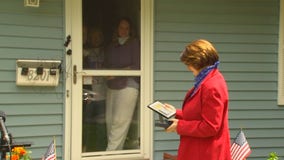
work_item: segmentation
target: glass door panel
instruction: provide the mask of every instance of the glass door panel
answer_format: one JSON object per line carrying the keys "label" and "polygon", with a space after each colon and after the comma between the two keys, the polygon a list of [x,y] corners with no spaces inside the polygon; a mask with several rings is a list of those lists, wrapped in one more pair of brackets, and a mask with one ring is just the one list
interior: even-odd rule
{"label": "glass door panel", "polygon": [[[83,97],[82,106],[82,153],[102,152],[111,153],[113,151],[124,151],[124,154],[131,153],[135,150],[140,149],[140,81],[141,77],[140,72],[140,58],[141,52],[140,45],[140,0],[111,0],[107,1],[95,0],[82,0],[82,16],[83,21],[82,26],[83,31],[82,34],[83,45],[82,56],[82,67],[84,74],[82,82]],[[109,75],[105,75],[105,71],[109,71]]]}

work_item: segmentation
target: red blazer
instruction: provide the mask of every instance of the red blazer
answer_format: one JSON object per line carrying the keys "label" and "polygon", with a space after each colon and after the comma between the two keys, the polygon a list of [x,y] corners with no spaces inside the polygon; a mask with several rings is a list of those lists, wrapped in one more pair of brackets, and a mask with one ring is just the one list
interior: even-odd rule
{"label": "red blazer", "polygon": [[178,151],[178,160],[231,160],[230,147],[230,137],[228,123],[228,92],[226,83],[224,78],[218,69],[214,69],[209,73],[201,83],[194,95],[191,98],[189,95],[193,90],[191,89],[186,95],[183,103],[182,110],[177,110],[176,118],[179,119],[177,128],[177,132],[180,136],[180,143]]}

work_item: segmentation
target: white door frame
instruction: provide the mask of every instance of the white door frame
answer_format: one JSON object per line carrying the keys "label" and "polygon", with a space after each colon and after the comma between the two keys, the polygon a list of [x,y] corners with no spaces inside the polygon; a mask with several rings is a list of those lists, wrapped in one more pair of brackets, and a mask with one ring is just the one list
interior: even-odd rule
{"label": "white door frame", "polygon": [[[141,107],[140,113],[141,113],[141,135],[141,148],[138,153],[131,155],[132,157],[123,154],[112,156],[100,156],[96,157],[82,158],[81,143],[82,145],[82,121],[81,123],[82,115],[82,99],[82,77],[84,73],[80,70],[82,63],[81,59],[82,57],[82,45],[77,45],[82,43],[82,5],[81,0],[65,0],[65,14],[66,31],[65,35],[71,35],[71,42],[67,48],[66,46],[66,51],[70,49],[73,51],[71,55],[66,55],[66,97],[65,105],[64,144],[64,152],[63,159],[74,160],[87,159],[85,160],[97,159],[95,160],[104,159],[145,159],[143,158],[153,159],[153,116],[151,111],[146,107]],[[145,106],[151,102],[153,98],[153,44],[153,0],[141,0],[141,71],[133,71],[123,72],[127,75],[141,75],[141,91],[141,106]],[[107,70],[103,71],[104,75],[120,75],[121,73],[117,71],[112,71]],[[76,64],[78,70],[77,73],[76,83],[74,86],[73,68]],[[88,74],[96,75],[96,71],[88,71]],[[99,75],[102,75],[101,71]]]}

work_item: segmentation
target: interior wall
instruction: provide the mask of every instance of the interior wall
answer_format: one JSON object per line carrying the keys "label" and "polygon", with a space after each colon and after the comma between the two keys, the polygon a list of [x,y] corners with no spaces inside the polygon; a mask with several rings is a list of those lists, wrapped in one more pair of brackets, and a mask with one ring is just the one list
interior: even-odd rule
{"label": "interior wall", "polygon": [[106,1],[96,0],[83,0],[83,24],[88,26],[91,27],[98,27],[102,29],[105,37],[106,42],[110,42],[114,28],[117,21],[120,17],[128,17],[132,20],[133,24],[136,29],[138,36],[140,33],[140,0],[110,0]]}

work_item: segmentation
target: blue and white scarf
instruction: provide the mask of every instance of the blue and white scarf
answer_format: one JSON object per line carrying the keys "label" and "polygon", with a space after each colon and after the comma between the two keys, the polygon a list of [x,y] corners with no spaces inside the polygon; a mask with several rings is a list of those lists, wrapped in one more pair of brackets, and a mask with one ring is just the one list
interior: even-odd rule
{"label": "blue and white scarf", "polygon": [[214,69],[218,68],[218,65],[221,63],[218,61],[217,60],[214,64],[214,65],[209,66],[203,69],[195,78],[194,89],[191,94],[190,97],[192,97],[195,93],[197,89],[201,83],[210,72]]}

